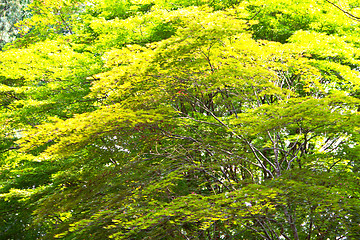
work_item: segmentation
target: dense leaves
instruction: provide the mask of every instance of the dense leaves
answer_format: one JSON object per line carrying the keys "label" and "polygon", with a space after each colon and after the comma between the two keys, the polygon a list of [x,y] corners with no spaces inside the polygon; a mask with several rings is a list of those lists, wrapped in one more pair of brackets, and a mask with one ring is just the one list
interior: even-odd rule
{"label": "dense leaves", "polygon": [[98,0],[90,1],[34,1],[29,6],[31,16],[18,23],[22,36],[6,46],[0,57],[1,142],[0,147],[0,235],[2,239],[279,239],[358,239],[360,230],[359,147],[360,120],[359,109],[359,23],[345,14],[358,14],[359,1],[350,1],[337,7],[327,1],[282,1],[276,0],[228,1],[149,1],[145,0],[123,1]]}

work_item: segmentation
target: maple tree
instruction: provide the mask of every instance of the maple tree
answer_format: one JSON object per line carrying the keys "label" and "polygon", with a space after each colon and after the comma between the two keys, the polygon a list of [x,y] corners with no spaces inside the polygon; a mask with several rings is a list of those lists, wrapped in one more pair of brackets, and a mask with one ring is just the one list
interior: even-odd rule
{"label": "maple tree", "polygon": [[[359,147],[360,116],[359,111],[359,23],[326,1],[264,0],[240,1],[130,0],[126,1],[96,0],[90,2],[79,0],[45,1],[35,0],[28,6],[32,15],[17,24],[22,36],[6,45],[0,56],[1,147],[0,164],[0,237],[7,239],[234,239],[358,239],[360,230]],[[358,15],[360,2],[354,0],[341,7],[348,13]]]}

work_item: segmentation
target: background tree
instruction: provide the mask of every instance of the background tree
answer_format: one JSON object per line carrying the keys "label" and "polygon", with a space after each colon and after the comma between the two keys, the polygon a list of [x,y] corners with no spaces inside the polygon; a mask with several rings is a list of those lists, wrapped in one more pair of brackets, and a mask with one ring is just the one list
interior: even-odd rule
{"label": "background tree", "polygon": [[21,20],[25,17],[28,17],[30,13],[26,11],[25,12],[25,8],[29,2],[28,0],[15,0],[11,1],[3,0],[1,1],[0,2],[0,14],[1,18],[0,25],[0,49],[7,43],[13,41],[18,34],[18,31],[15,25],[15,24]]}

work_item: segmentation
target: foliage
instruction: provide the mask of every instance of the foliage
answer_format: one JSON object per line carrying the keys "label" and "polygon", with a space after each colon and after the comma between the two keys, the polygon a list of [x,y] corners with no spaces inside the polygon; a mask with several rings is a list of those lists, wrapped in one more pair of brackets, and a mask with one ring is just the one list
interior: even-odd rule
{"label": "foliage", "polygon": [[0,25],[0,50],[6,43],[11,42],[15,38],[18,33],[16,26],[15,26],[17,22],[28,15],[30,13],[25,11],[25,8],[29,2],[28,0],[17,0],[11,1],[1,0],[0,3],[0,20],[1,18]]}
{"label": "foliage", "polygon": [[[19,23],[23,36],[8,44],[1,53],[0,72],[1,131],[0,160],[0,235],[2,239],[271,239],[358,239],[360,230],[359,147],[360,120],[359,109],[359,25],[332,5],[321,1],[282,1],[278,0],[226,1],[150,1],[145,0],[43,1],[34,0],[29,6],[32,16]],[[350,13],[357,13],[358,1],[348,1],[348,5],[342,7]]]}

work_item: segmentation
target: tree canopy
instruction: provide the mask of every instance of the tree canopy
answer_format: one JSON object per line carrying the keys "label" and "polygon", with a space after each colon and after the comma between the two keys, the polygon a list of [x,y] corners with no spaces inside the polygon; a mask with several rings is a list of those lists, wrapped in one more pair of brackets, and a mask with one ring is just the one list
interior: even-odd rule
{"label": "tree canopy", "polygon": [[352,16],[360,16],[360,1],[276,0],[94,0],[33,0],[27,5],[26,14],[20,4],[16,11],[25,18],[15,24],[17,37],[6,45],[0,53],[0,239],[292,239],[360,239],[360,21]]}

